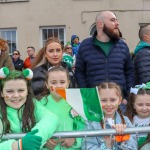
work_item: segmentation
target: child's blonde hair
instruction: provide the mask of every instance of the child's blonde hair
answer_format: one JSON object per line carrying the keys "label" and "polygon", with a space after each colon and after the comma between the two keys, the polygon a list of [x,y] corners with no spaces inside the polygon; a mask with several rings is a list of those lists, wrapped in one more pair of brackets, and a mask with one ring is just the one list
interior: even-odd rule
{"label": "child's blonde hair", "polygon": [[[119,97],[122,97],[122,92],[120,86],[115,83],[111,82],[105,82],[101,83],[98,87],[99,92],[101,89],[116,89],[116,91]],[[118,112],[121,118],[122,124],[126,124],[123,116],[122,112],[119,107],[118,108],[117,112]],[[103,128],[104,128],[104,124],[102,120],[100,123],[102,127]]]}

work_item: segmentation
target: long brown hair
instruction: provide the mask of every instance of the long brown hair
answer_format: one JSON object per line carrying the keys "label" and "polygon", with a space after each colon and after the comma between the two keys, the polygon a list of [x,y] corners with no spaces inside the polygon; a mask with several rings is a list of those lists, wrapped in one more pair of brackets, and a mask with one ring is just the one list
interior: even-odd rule
{"label": "long brown hair", "polygon": [[[101,83],[98,87],[99,92],[101,89],[116,89],[116,91],[119,97],[120,96],[121,97],[122,96],[122,92],[121,91],[120,86],[115,83],[111,82],[105,82]],[[126,124],[123,116],[122,112],[119,107],[118,108],[117,112],[118,112],[121,118],[122,124]],[[103,129],[104,127],[104,122],[102,121],[100,121],[100,123],[102,127]]]}
{"label": "long brown hair", "polygon": [[[35,124],[34,111],[33,94],[31,87],[31,85],[30,81],[27,81],[22,73],[23,72],[17,71],[11,71],[9,75],[5,78],[1,80],[0,81],[0,91],[3,91],[4,86],[7,81],[11,80],[15,80],[20,79],[25,81],[27,85],[28,95],[27,94],[27,99],[25,103],[18,111],[18,116],[21,120],[22,119],[22,131],[25,132],[30,131],[31,129]],[[2,120],[4,127],[4,133],[9,133],[10,131],[10,123],[7,116],[7,105],[4,100],[0,92],[0,111],[2,116]],[[19,114],[20,112],[22,116],[21,116],[22,118],[20,118]]]}
{"label": "long brown hair", "polygon": [[130,93],[128,102],[125,114],[130,120],[132,123],[133,120],[133,118],[136,114],[137,116],[136,110],[134,108],[134,104],[138,95],[146,95],[144,94],[150,95],[150,90],[146,89],[139,89],[138,93],[136,94]]}
{"label": "long brown hair", "polygon": [[39,51],[35,59],[35,60],[32,65],[31,68],[32,69],[39,65],[41,62],[41,64],[47,62],[48,61],[45,57],[45,53],[47,46],[51,43],[55,42],[61,45],[61,47],[63,52],[63,46],[60,41],[56,38],[54,37],[49,37],[51,38],[47,39],[46,43],[44,45]]}

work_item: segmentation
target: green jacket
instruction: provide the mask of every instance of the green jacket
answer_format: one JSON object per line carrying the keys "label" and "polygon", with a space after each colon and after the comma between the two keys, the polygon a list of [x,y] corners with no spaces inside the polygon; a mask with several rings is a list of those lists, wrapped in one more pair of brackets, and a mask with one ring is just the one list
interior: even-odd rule
{"label": "green jacket", "polygon": [[[75,121],[76,120],[71,117],[70,118],[70,113],[69,113],[72,108],[64,99],[62,99],[58,102],[57,102],[53,99],[51,95],[49,95],[46,100],[46,97],[42,98],[40,101],[47,109],[52,111],[55,115],[56,114],[59,119],[59,126],[57,130],[58,131],[68,131],[79,130],[83,130],[85,125],[85,124],[79,121],[76,122],[76,130],[74,126]],[[74,150],[81,149],[82,138],[76,138],[76,142],[73,146],[69,148],[61,147],[61,150]],[[60,150],[60,144],[58,144],[55,148],[54,150]],[[48,98],[48,102],[47,100]]]}
{"label": "green jacket", "polygon": [[[36,124],[32,129],[33,130],[38,129],[38,133],[35,134],[41,137],[42,137],[42,145],[51,137],[57,128],[58,124],[58,119],[56,115],[55,115],[51,112],[44,108],[41,104],[41,103],[35,100],[34,102],[35,106],[35,110],[34,112]],[[11,131],[13,133],[22,133],[21,126],[21,120],[19,119],[17,110],[9,107],[7,107],[7,116],[10,123]],[[0,150],[12,150],[12,144],[15,140],[16,139],[12,139],[10,140],[4,141],[0,143]]]}

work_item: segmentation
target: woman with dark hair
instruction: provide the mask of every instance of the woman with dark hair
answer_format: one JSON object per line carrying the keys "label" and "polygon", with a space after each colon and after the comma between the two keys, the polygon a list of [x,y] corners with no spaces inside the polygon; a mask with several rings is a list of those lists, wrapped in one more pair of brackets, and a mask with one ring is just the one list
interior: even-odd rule
{"label": "woman with dark hair", "polygon": [[17,71],[12,71],[10,72],[8,68],[5,67],[0,69],[0,92],[1,90],[0,97],[0,114],[3,125],[3,132],[6,133],[24,133],[29,132],[22,138],[18,140],[13,139],[5,141],[0,142],[0,150],[17,150],[15,149],[22,150],[39,150],[51,136],[52,136],[58,125],[58,118],[52,113],[43,107],[39,102],[34,99],[33,98],[33,94],[31,88],[30,80],[33,76],[33,72],[29,69],[24,70],[23,72]]}
{"label": "woman with dark hair", "polygon": [[40,49],[40,50],[34,62],[34,63],[31,68],[33,69],[34,75],[32,79],[32,87],[35,95],[37,99],[41,99],[44,95],[45,97],[45,92],[44,94],[45,89],[48,89],[45,86],[46,74],[49,68],[53,67],[54,66],[61,66],[68,70],[70,78],[70,82],[71,80],[69,87],[75,87],[74,73],[73,72],[71,68],[66,64],[67,63],[62,61],[63,53],[63,46],[60,41],[56,38],[49,38],[46,42],[42,49]]}

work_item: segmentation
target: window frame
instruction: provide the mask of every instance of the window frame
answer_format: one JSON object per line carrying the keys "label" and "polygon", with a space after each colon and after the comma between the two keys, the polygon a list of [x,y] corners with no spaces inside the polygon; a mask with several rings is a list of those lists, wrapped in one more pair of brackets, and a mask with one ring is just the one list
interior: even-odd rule
{"label": "window frame", "polygon": [[[63,29],[63,34],[64,32],[63,37],[63,39],[61,39],[59,38],[60,36],[58,33],[58,38],[60,41],[64,40],[63,41],[62,43],[61,41],[62,45],[65,45],[66,41],[66,26],[62,25],[63,26],[45,26],[47,27],[41,26],[40,29],[40,46],[43,47],[44,43],[44,41],[45,43],[48,38],[47,36],[47,39],[44,39],[43,36],[43,30],[50,30],[56,30]],[[53,35],[53,38],[55,36]],[[54,31],[53,32],[54,35],[54,32]],[[59,34],[59,31],[58,32]]]}
{"label": "window frame", "polygon": [[0,0],[0,3],[7,3],[20,2],[29,2],[29,0]]}
{"label": "window frame", "polygon": [[[17,49],[18,45],[17,40],[17,28],[0,28],[0,38],[5,39],[7,41],[11,40],[10,41],[9,43],[8,41],[9,49],[9,55],[12,55],[13,51]],[[1,32],[5,32],[6,35],[4,36],[3,37]],[[13,37],[13,33],[11,32],[15,32],[15,37]],[[15,43],[15,45],[14,50],[12,44]],[[9,36],[8,33],[9,32],[10,32],[10,36],[12,37],[7,37]],[[15,39],[15,41],[12,40]]]}

